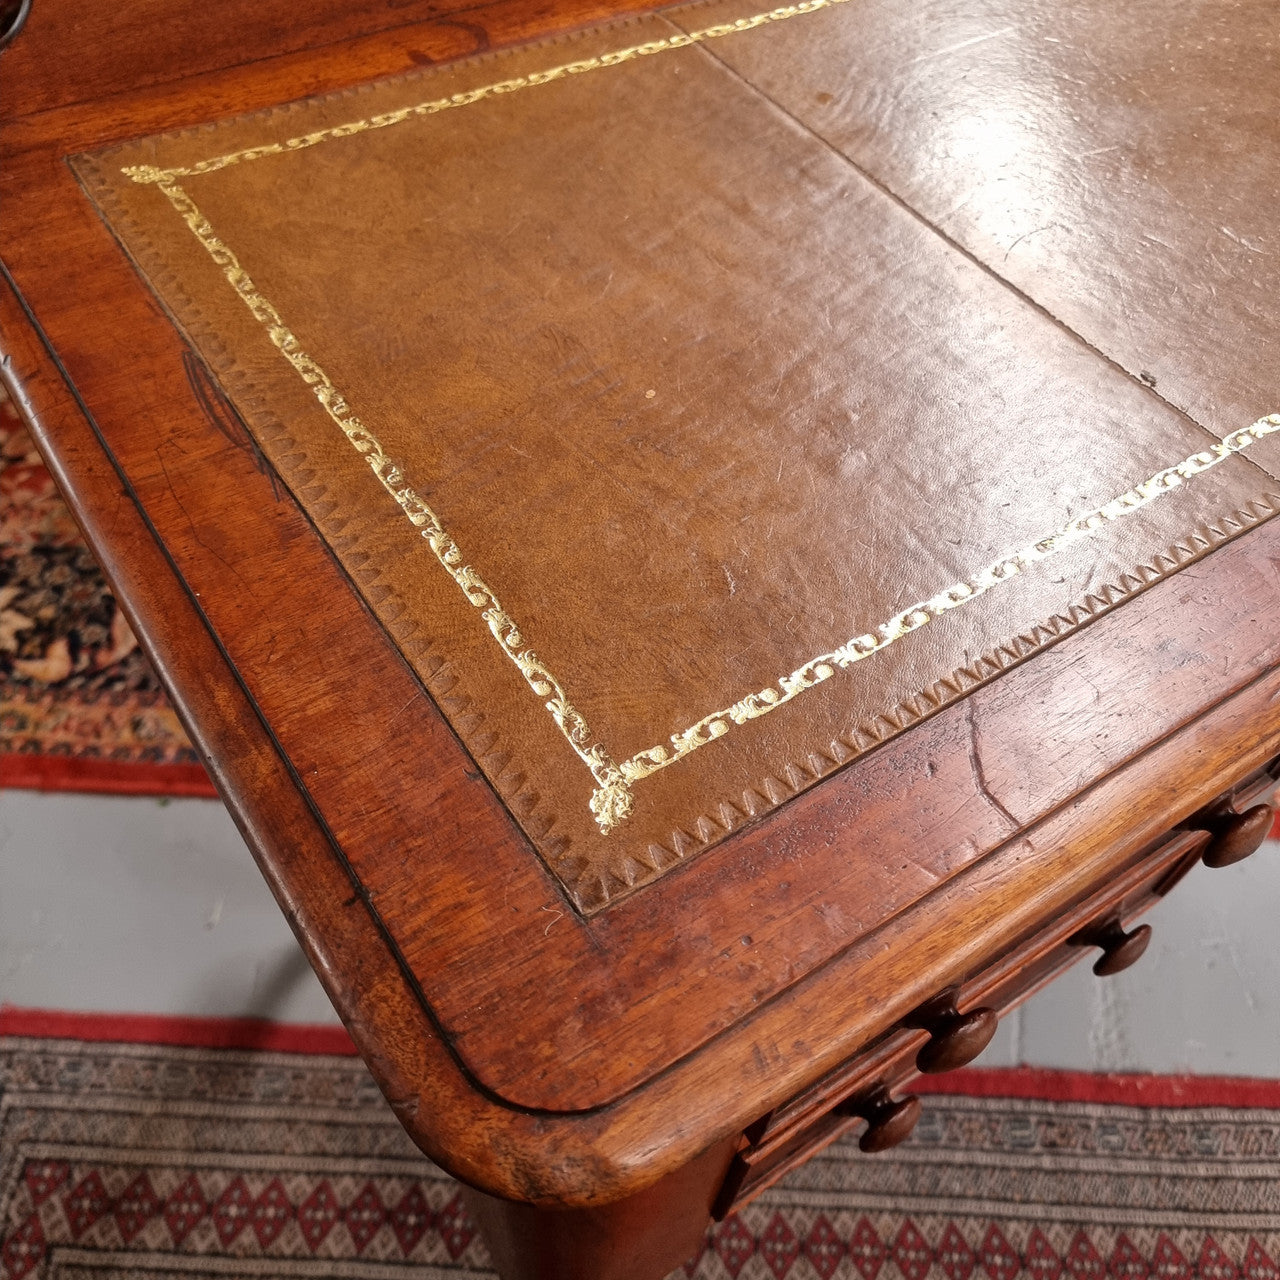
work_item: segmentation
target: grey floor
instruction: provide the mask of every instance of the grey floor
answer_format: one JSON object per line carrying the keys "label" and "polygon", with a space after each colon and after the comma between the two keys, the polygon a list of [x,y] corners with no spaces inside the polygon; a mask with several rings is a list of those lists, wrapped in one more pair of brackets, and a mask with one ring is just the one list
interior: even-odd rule
{"label": "grey floor", "polygon": [[[65,1010],[263,1016],[294,1023],[335,1020],[226,812],[216,801],[89,797],[0,791],[0,1003]],[[1280,1077],[1280,956],[1275,925],[1280,899],[1280,845],[1269,845],[1250,861],[1216,873],[1201,868],[1149,917],[1156,930],[1151,948],[1136,969],[1102,982],[1080,966],[1007,1019],[982,1062],[1079,1068]]]}

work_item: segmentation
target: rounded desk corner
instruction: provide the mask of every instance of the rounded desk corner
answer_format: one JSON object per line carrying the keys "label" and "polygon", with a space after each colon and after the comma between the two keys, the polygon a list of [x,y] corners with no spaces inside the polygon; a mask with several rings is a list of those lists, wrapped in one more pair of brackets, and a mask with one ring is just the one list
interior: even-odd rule
{"label": "rounded desk corner", "polygon": [[436,1035],[417,1036],[402,1048],[416,1059],[411,1067],[380,1030],[358,1015],[347,1022],[350,1033],[400,1124],[421,1151],[458,1181],[490,1197],[551,1209],[593,1209],[634,1197],[721,1148],[737,1148],[738,1130],[694,1143],[678,1134],[659,1136],[641,1120],[613,1108],[587,1114],[538,1115],[509,1107],[475,1090]]}

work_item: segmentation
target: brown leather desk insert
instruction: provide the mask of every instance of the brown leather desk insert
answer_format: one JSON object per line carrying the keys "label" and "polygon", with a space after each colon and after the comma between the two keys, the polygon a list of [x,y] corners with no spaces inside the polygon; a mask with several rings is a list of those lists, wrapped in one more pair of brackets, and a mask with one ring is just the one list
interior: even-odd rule
{"label": "brown leather desk insert", "polygon": [[[370,28],[238,0],[236,38],[211,35],[187,0],[145,0],[200,44],[183,67],[154,68],[123,38],[108,53],[68,0],[43,0],[2,68],[32,104],[0,125],[7,284],[0,291],[0,364],[295,927],[406,1128],[452,1172],[508,1199],[605,1215],[614,1259],[571,1274],[619,1280],[628,1222],[686,1244],[715,1196],[723,1209],[853,1122],[885,1136],[907,1115],[889,1096],[980,1003],[1002,1012],[1084,952],[1135,955],[1131,920],[1209,849],[1218,861],[1257,842],[1280,753],[1279,409],[1270,301],[1279,285],[1274,21],[1266,4],[1174,18],[1162,7],[959,5],[822,0],[766,11],[735,0],[598,24],[593,0],[492,0],[461,19],[369,10]],[[1170,46],[1128,38],[1166,22]]]}
{"label": "brown leather desk insert", "polygon": [[256,437],[576,904],[589,913],[645,883],[1098,612],[1274,512],[1276,483],[1241,452],[1280,427],[1280,419],[1239,419],[1218,439],[1111,366],[893,200],[774,98],[810,102],[823,81],[810,56],[859,25],[843,4],[818,12],[785,8],[730,28],[704,6],[97,154],[75,164],[119,236],[215,370]]}

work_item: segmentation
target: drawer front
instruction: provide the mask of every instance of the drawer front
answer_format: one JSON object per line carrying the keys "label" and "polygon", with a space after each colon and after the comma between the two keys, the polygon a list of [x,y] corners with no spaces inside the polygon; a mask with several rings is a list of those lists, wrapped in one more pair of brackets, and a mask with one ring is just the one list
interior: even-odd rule
{"label": "drawer front", "polygon": [[[1219,846],[1238,851],[1243,816],[1252,815],[1242,826],[1269,827],[1269,815],[1258,814],[1257,806],[1269,804],[1277,786],[1280,760],[1247,777],[1205,807],[1129,869],[1046,928],[1023,940],[998,960],[957,986],[952,1007],[961,1010],[988,1008],[1002,1016],[1083,958],[1094,958],[1097,973],[1117,972],[1142,953],[1146,934],[1125,928],[1170,890],[1199,862]],[[896,1091],[920,1073],[916,1058],[930,1041],[930,1032],[920,1027],[900,1025],[840,1067],[748,1128],[717,1202],[716,1216],[723,1217],[838,1137],[873,1117],[901,1128],[905,1118],[886,1111]]]}

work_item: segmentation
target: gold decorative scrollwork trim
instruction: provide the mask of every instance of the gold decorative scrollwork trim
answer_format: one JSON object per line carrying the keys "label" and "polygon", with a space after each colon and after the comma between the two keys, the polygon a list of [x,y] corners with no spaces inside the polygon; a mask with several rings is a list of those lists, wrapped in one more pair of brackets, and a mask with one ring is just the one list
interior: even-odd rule
{"label": "gold decorative scrollwork trim", "polygon": [[764,690],[750,694],[726,709],[712,713],[670,738],[671,748],[661,745],[639,753],[619,766],[628,785],[656,773],[729,732],[730,728],[771,713],[810,688],[887,647],[939,617],[966,604],[1049,557],[1181,486],[1185,481],[1212,468],[1266,436],[1280,431],[1280,414],[1271,414],[1206,449],[1158,472],[1140,484],[1046,536],[1001,558],[970,578],[913,605],[872,630],[854,638],[833,651],[815,657]]}
{"label": "gold decorative scrollwork trim", "polygon": [[233,252],[217,235],[186,190],[168,177],[157,184],[255,318],[265,327],[271,340],[310,389],[356,451],[360,454],[473,606],[477,608],[503,653],[514,663],[535,695],[547,699],[545,706],[571,747],[589,769],[598,786],[590,804],[604,833],[628,817],[632,798],[619,770],[603,746],[595,741],[586,720],[569,700],[560,682],[532,650],[526,648],[518,627],[476,570],[464,562],[463,554],[434,511],[409,484],[400,468],[386,453],[379,439],[361,422],[323,368],[303,348],[273,305],[262,295]]}
{"label": "gold decorative scrollwork trim", "polygon": [[830,651],[808,661],[769,687],[752,693],[671,736],[670,743],[643,750],[619,765],[597,740],[555,676],[525,643],[516,624],[478,573],[463,561],[462,553],[431,507],[417,494],[375,436],[353,412],[323,369],[303,349],[272,304],[262,294],[177,180],[381,128],[671,50],[687,47],[844,4],[849,0],[804,0],[744,18],[636,45],[280,141],[208,158],[186,167],[128,166],[122,171],[135,182],[159,187],[281,352],[427,542],[435,556],[483,618],[501,650],[520,670],[596,783],[589,805],[603,834],[624,823],[633,808],[632,786],[729,733],[732,727],[768,715],[815,686],[1046,559],[1172,491],[1264,437],[1280,431],[1280,413],[1270,415],[1154,475],[1119,496]]}
{"label": "gold decorative scrollwork trim", "polygon": [[460,92],[449,97],[431,100],[280,141],[208,158],[192,165],[163,169],[152,166],[132,166],[124,170],[137,182],[158,183],[201,175],[238,164],[306,149],[321,143],[395,125],[506,94],[559,81],[569,77],[619,65],[641,58],[696,45],[844,4],[850,0],[802,0],[796,3],[690,32],[684,32]]}

